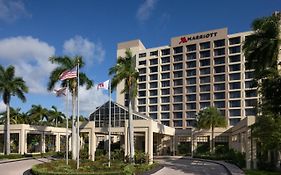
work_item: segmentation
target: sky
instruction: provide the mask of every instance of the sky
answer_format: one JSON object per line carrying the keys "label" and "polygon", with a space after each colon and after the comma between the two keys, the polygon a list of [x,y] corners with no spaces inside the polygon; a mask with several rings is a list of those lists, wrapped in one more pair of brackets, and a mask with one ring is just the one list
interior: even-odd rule
{"label": "sky", "polygon": [[[0,64],[5,67],[12,64],[16,69],[16,76],[23,77],[29,89],[26,102],[22,103],[16,97],[12,97],[11,107],[18,107],[25,112],[34,104],[49,108],[53,105],[57,106],[61,111],[65,111],[64,99],[56,97],[52,92],[47,91],[47,84],[50,73],[56,66],[47,61],[50,56],[61,56],[66,55],[70,56],[81,55],[87,64],[81,71],[86,73],[89,78],[93,80],[95,85],[109,79],[108,69],[116,63],[117,43],[135,39],[140,39],[146,48],[168,45],[171,37],[227,27],[229,33],[236,33],[250,30],[251,22],[257,18],[270,15],[277,10],[281,10],[281,0],[237,0],[233,1],[227,0],[133,0],[28,0],[0,0]],[[89,90],[80,87],[80,112],[86,117],[98,107],[108,100],[108,91],[97,91],[95,87]],[[5,111],[5,106],[0,98],[0,111]],[[115,93],[112,98],[115,100]]]}

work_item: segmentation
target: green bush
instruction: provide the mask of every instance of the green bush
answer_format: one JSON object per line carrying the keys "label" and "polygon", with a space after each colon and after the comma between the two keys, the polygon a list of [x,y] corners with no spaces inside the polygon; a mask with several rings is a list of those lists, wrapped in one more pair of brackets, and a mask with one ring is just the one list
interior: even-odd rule
{"label": "green bush", "polygon": [[178,154],[183,155],[187,155],[191,153],[191,145],[186,142],[180,142],[182,143],[178,144]]}
{"label": "green bush", "polygon": [[149,158],[148,154],[147,154],[143,152],[136,151],[135,154],[135,163],[138,164],[144,164],[144,163],[148,164],[149,162]]}

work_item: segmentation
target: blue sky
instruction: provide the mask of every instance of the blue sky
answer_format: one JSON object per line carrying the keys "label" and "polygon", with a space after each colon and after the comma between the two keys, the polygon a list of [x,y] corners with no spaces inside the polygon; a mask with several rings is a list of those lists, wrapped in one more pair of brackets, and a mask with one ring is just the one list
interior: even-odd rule
{"label": "blue sky", "polygon": [[[87,65],[83,70],[96,83],[108,80],[108,69],[116,63],[116,43],[134,39],[141,39],[146,48],[168,45],[171,37],[219,28],[227,27],[230,34],[250,30],[250,25],[254,18],[271,15],[273,11],[281,10],[281,0],[237,0],[233,1],[221,0],[199,0],[195,1],[179,0],[175,1],[165,0],[126,0],[121,1],[111,0],[39,0],[0,0],[0,64],[4,66],[11,65],[16,66],[16,74],[23,77],[30,89],[27,95],[27,102],[23,103],[12,97],[12,107],[20,107],[24,111],[28,110],[32,104],[40,104],[45,107],[50,108],[53,104],[64,110],[63,99],[57,98],[51,93],[46,90],[49,73],[55,67],[48,62],[48,57],[55,55],[83,55]],[[96,108],[107,100],[107,91],[98,91],[94,88],[89,91],[81,88],[81,112],[86,116]],[[4,106],[0,99],[0,110],[4,110]]]}

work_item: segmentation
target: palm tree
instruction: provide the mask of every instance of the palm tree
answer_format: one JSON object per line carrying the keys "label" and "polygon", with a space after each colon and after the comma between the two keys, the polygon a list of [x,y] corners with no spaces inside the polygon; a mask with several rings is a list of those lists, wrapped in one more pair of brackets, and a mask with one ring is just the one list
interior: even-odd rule
{"label": "palm tree", "polygon": [[0,65],[0,94],[2,95],[3,101],[6,106],[7,116],[5,126],[5,154],[9,155],[10,153],[10,106],[11,96],[15,96],[17,97],[24,102],[26,101],[26,98],[24,94],[28,92],[28,88],[25,84],[25,81],[20,77],[15,77],[15,68],[12,66],[8,66],[7,69],[6,69]]}
{"label": "palm tree", "polygon": [[226,127],[227,125],[226,119],[224,118],[216,107],[207,107],[199,112],[198,117],[197,127],[200,129],[210,129],[211,127],[211,152],[213,152],[214,146],[214,128],[217,127]]}
{"label": "palm tree", "polygon": [[137,93],[137,81],[139,74],[135,68],[135,56],[133,56],[131,51],[129,49],[125,51],[125,56],[123,57],[118,57],[117,62],[117,64],[109,69],[109,75],[113,75],[113,77],[111,81],[111,85],[113,90],[116,89],[117,85],[123,81],[125,82],[124,89],[120,92],[123,93],[128,93],[128,100],[129,104],[128,108],[129,118],[129,125],[130,155],[130,159],[131,163],[134,163],[134,136],[132,120],[133,120],[132,115],[132,101],[135,97]]}
{"label": "palm tree", "polygon": [[52,105],[51,110],[49,110],[49,115],[48,122],[54,122],[56,127],[57,127],[58,122],[59,123],[63,123],[63,122],[65,118],[65,116],[62,112],[58,111],[58,110],[54,105],[53,107]]}
{"label": "palm tree", "polygon": [[30,118],[31,124],[43,124],[44,122],[44,118],[46,122],[47,120],[48,122],[48,117],[49,113],[48,109],[45,108],[40,105],[32,105],[31,109],[28,112]]}
{"label": "palm tree", "polygon": [[246,37],[243,47],[244,54],[247,61],[246,67],[250,69],[255,69],[255,75],[257,79],[263,78],[269,74],[276,74],[277,72],[278,60],[278,56],[281,42],[280,37],[280,26],[281,14],[278,13],[268,17],[259,18],[253,21],[252,26],[253,34]]}
{"label": "palm tree", "polygon": [[[48,86],[47,90],[51,91],[53,90],[56,83],[60,81],[59,77],[61,73],[67,70],[71,70],[72,69],[79,64],[79,68],[81,68],[85,66],[85,64],[81,56],[74,57],[72,58],[67,56],[59,57],[50,57],[50,59],[51,63],[59,65],[51,72],[49,79]],[[75,105],[77,94],[77,78],[73,78],[73,79],[64,80],[60,82],[61,87],[67,87],[67,82],[69,82],[69,90],[72,94],[72,115],[75,116],[75,110],[76,112]],[[85,73],[79,72],[79,78],[80,86],[86,85],[86,89],[90,89],[93,85],[93,82],[87,77]],[[72,150],[74,150],[75,150],[76,146],[76,137],[75,132],[76,132],[74,120],[74,116],[72,119]],[[72,159],[75,160],[76,158],[76,152],[72,151]]]}
{"label": "palm tree", "polygon": [[[25,114],[20,112],[21,108],[17,108],[15,109],[11,107],[10,108],[10,123],[15,124],[25,124],[25,119],[26,119],[24,115]],[[0,116],[2,116],[0,119],[0,123],[3,124],[6,122],[7,114],[6,110],[5,112],[0,113]]]}

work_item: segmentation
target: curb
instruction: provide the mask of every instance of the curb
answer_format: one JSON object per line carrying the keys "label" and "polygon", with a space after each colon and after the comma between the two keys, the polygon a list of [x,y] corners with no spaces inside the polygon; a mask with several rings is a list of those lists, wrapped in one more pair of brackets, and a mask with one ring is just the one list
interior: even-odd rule
{"label": "curb", "polygon": [[33,157],[26,157],[28,158],[14,159],[8,159],[5,161],[4,161],[1,162],[0,160],[0,164],[4,164],[9,163],[20,161],[27,160],[36,159]]}

